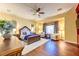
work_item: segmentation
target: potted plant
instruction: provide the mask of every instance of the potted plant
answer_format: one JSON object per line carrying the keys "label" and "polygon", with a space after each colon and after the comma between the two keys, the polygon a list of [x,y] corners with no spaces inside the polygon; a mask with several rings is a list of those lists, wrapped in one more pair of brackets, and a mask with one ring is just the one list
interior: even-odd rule
{"label": "potted plant", "polygon": [[15,26],[13,22],[7,21],[2,21],[4,22],[0,25],[0,29],[1,35],[2,35],[4,39],[10,39],[12,35],[11,32],[14,30],[12,29],[16,27]]}

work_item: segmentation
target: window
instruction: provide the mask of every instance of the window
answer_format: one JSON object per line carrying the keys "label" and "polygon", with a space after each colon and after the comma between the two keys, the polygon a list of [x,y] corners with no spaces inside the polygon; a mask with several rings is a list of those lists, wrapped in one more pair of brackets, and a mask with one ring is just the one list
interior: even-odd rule
{"label": "window", "polygon": [[46,34],[54,34],[54,25],[49,25],[47,26],[46,27]]}

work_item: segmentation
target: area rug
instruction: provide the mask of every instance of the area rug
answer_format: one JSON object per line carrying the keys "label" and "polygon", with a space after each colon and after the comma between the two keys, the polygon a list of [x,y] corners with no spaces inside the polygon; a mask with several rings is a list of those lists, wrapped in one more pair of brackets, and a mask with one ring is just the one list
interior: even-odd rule
{"label": "area rug", "polygon": [[40,38],[42,39],[29,45],[26,44],[22,52],[22,55],[24,55],[30,52],[40,46],[49,41],[43,38]]}

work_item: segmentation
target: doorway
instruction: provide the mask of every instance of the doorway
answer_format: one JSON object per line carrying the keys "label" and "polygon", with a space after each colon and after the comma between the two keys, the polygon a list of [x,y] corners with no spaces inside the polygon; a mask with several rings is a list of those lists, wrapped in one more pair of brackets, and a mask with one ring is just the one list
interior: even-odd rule
{"label": "doorway", "polygon": [[79,16],[77,16],[76,24],[77,30],[77,42],[79,46]]}

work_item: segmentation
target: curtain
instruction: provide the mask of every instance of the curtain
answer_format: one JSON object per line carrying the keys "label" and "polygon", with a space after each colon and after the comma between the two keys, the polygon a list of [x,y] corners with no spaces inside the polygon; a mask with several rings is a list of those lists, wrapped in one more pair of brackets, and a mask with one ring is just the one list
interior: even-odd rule
{"label": "curtain", "polygon": [[54,33],[58,33],[58,21],[54,22],[48,23],[44,23],[43,26],[43,33],[44,31],[46,35],[46,26],[54,25]]}

